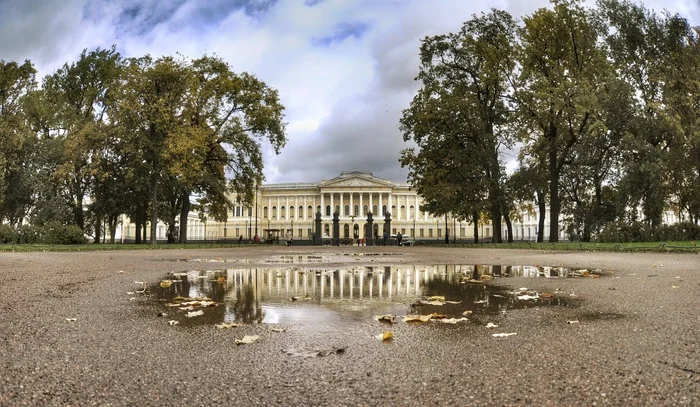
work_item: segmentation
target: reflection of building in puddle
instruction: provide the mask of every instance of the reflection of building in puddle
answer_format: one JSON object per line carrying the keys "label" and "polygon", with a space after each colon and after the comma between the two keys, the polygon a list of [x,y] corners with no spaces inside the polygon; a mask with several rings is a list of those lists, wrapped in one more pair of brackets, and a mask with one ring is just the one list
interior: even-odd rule
{"label": "reflection of building in puddle", "polygon": [[[329,324],[355,314],[359,318],[366,318],[371,313],[407,313],[406,305],[415,303],[421,296],[441,295],[451,303],[438,307],[421,304],[422,310],[460,316],[466,311],[477,313],[494,313],[528,305],[519,300],[516,294],[503,287],[488,284],[489,279],[511,277],[564,277],[572,275],[570,270],[556,267],[487,265],[402,265],[397,266],[369,267],[365,266],[343,269],[328,270],[293,267],[236,268],[178,273],[172,285],[167,287],[154,286],[159,299],[171,301],[178,296],[190,298],[207,297],[222,305],[209,312],[218,322],[293,323],[311,324],[312,320]],[[563,305],[559,300],[550,295],[549,305]]]}

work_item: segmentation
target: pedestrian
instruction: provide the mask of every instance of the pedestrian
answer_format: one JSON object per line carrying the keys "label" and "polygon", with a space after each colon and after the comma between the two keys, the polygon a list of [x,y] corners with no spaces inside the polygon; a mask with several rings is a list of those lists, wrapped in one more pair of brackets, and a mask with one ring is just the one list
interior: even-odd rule
{"label": "pedestrian", "polygon": [[238,244],[242,244],[243,239],[243,235],[240,235],[239,237]]}
{"label": "pedestrian", "polygon": [[389,238],[388,233],[385,232],[383,236],[383,245],[385,245],[386,246],[388,242]]}
{"label": "pedestrian", "polygon": [[397,245],[400,246],[401,246],[402,236],[403,235],[399,232],[397,235]]}

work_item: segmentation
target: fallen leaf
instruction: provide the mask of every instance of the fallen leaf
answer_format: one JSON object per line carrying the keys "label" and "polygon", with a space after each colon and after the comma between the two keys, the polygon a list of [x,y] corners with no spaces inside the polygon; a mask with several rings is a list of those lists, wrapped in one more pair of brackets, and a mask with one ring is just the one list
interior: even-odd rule
{"label": "fallen leaf", "polygon": [[673,289],[675,289],[679,288],[679,286],[672,286]]}
{"label": "fallen leaf", "polygon": [[134,292],[132,291],[128,292],[125,293],[128,295],[134,295]]}
{"label": "fallen leaf", "polygon": [[467,321],[468,319],[464,317],[458,319],[454,318],[446,318],[438,320],[442,323],[451,324],[457,324],[458,322]]}
{"label": "fallen leaf", "polygon": [[169,320],[168,323],[171,326],[178,324],[179,324],[179,322],[175,320]]}
{"label": "fallen leaf", "polygon": [[518,334],[514,332],[515,333],[502,333],[492,334],[492,336],[498,338],[502,337],[506,337],[516,335]]}
{"label": "fallen leaf", "polygon": [[162,280],[160,283],[160,287],[164,288],[168,288],[172,286],[172,281],[170,280]]}
{"label": "fallen leaf", "polygon": [[136,300],[136,297],[130,297],[129,300],[132,301]]}
{"label": "fallen leaf", "polygon": [[237,345],[246,344],[250,344],[258,340],[259,338],[259,336],[258,335],[254,335],[250,336],[246,335],[241,339],[236,339],[235,342]]}
{"label": "fallen leaf", "polygon": [[384,332],[375,336],[376,339],[383,341],[387,341],[393,339],[393,332],[389,331],[385,331],[387,332]]}
{"label": "fallen leaf", "polygon": [[122,274],[125,272],[122,270],[118,270],[117,272],[118,274]]}
{"label": "fallen leaf", "polygon": [[444,302],[436,301],[427,301],[421,300],[420,303],[422,305],[429,305],[440,306],[444,305]]}
{"label": "fallen leaf", "polygon": [[338,354],[343,353],[346,349],[346,347],[336,348],[316,349],[305,347],[300,348],[292,348],[282,351],[286,354],[295,357],[305,357],[309,358],[318,357],[323,357],[327,356],[331,354]]}
{"label": "fallen leaf", "polygon": [[146,282],[138,281],[134,281],[134,284],[146,285]]}
{"label": "fallen leaf", "polygon": [[473,302],[475,303],[473,304],[483,304],[487,303],[487,300],[478,300]]}
{"label": "fallen leaf", "polygon": [[74,322],[77,321],[77,318],[66,318],[66,321],[70,322]]}
{"label": "fallen leaf", "polygon": [[446,304],[460,304],[463,302],[461,301],[445,301]]}
{"label": "fallen leaf", "polygon": [[447,315],[446,314],[432,313],[430,315],[432,319],[446,319],[447,317]]}
{"label": "fallen leaf", "polygon": [[487,322],[486,328],[494,328],[498,327],[498,325],[491,322],[489,322],[488,324]]}
{"label": "fallen leaf", "polygon": [[430,302],[431,301],[445,302],[445,297],[443,296],[431,296],[426,299],[426,300]]}
{"label": "fallen leaf", "polygon": [[302,297],[291,297],[291,301],[293,302],[298,301],[311,301],[314,299],[308,294]]}
{"label": "fallen leaf", "polygon": [[580,322],[577,320],[569,320],[568,319],[567,324],[576,324]]}
{"label": "fallen leaf", "polygon": [[241,325],[234,323],[222,323],[220,324],[216,324],[215,326],[220,329],[226,329],[235,328]]}
{"label": "fallen leaf", "polygon": [[523,295],[518,295],[517,298],[519,300],[527,301],[528,300],[536,300],[540,297],[537,295],[530,295],[527,294]]}
{"label": "fallen leaf", "polygon": [[393,324],[396,322],[395,319],[396,318],[395,315],[386,314],[388,315],[375,316],[375,319],[380,322],[388,323]]}
{"label": "fallen leaf", "polygon": [[271,328],[270,330],[274,332],[284,332],[287,330],[283,328]]}
{"label": "fallen leaf", "polygon": [[204,315],[204,313],[202,310],[199,310],[195,311],[189,312],[185,315],[188,317],[194,317]]}
{"label": "fallen leaf", "polygon": [[469,310],[465,311],[461,314],[464,316],[471,315],[473,312]]}
{"label": "fallen leaf", "polygon": [[431,315],[408,315],[404,317],[403,321],[406,322],[426,322],[430,320],[431,319]]}

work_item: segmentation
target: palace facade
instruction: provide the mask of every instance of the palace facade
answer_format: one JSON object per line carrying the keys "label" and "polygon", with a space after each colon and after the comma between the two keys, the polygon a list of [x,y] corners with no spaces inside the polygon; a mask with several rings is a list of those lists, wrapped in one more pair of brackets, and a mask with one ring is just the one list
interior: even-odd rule
{"label": "palace facade", "polygon": [[[459,221],[448,215],[438,217],[420,210],[423,200],[408,183],[390,181],[376,177],[371,172],[351,171],[343,172],[337,177],[315,183],[289,183],[263,184],[256,189],[253,206],[234,205],[226,222],[202,221],[197,213],[191,213],[188,222],[188,241],[211,241],[252,240],[256,234],[262,239],[273,231],[281,237],[292,235],[295,240],[311,240],[315,232],[314,218],[317,212],[321,213],[323,238],[331,238],[334,212],[339,213],[339,227],[340,239],[359,239],[366,238],[367,213],[372,212],[374,221],[372,238],[383,236],[385,213],[391,213],[391,234],[401,233],[404,237],[417,240],[444,240],[446,231],[451,241],[470,240],[474,238],[473,225],[465,221]],[[535,240],[537,227],[537,215],[524,213],[521,220],[513,223],[515,240]],[[134,239],[135,225],[125,220],[122,236],[127,242]],[[492,239],[492,226],[488,223],[479,224],[479,239]],[[167,238],[165,225],[158,224],[157,239],[162,240]]]}

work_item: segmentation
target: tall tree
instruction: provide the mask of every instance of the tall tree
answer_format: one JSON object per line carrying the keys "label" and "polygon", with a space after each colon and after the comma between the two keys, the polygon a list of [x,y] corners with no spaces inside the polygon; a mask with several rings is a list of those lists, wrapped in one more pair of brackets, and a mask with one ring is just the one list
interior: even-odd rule
{"label": "tall tree", "polygon": [[488,210],[493,224],[495,242],[502,240],[501,223],[505,208],[504,195],[505,172],[499,155],[500,149],[511,144],[511,138],[506,126],[509,112],[504,97],[510,90],[510,79],[514,66],[515,22],[506,11],[493,10],[488,14],[474,16],[464,24],[460,32],[424,38],[421,45],[421,65],[417,80],[422,81],[422,87],[400,120],[405,141],[415,141],[420,151],[410,148],[402,152],[401,165],[409,167],[409,180],[426,199],[432,212],[438,214],[450,212],[463,219],[469,219],[475,211]]}
{"label": "tall tree", "polygon": [[524,18],[524,25],[520,30],[521,47],[519,53],[521,72],[516,98],[519,104],[520,123],[523,127],[524,143],[531,144],[545,155],[548,178],[550,206],[550,241],[557,242],[559,238],[561,202],[560,189],[561,176],[570,162],[573,149],[594,127],[597,104],[596,92],[602,83],[600,76],[605,72],[606,56],[604,50],[598,43],[599,30],[594,23],[591,13],[583,9],[579,1],[562,1],[553,1],[554,7],[550,9],[539,9],[532,15]]}
{"label": "tall tree", "polygon": [[27,122],[22,105],[25,98],[36,86],[35,75],[36,71],[30,61],[26,61],[22,64],[0,60],[0,222],[4,220],[13,225],[18,225],[28,212],[28,206],[31,201],[32,154],[35,139]]}

